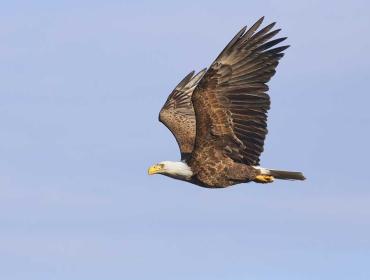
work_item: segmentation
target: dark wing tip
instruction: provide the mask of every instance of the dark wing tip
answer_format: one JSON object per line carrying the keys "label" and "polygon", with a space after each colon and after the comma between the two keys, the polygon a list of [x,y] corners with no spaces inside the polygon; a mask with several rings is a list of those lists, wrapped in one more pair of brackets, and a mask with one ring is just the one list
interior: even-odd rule
{"label": "dark wing tip", "polygon": [[291,46],[289,45],[284,45],[286,46],[282,46],[278,47],[268,50],[268,52],[273,53],[280,53],[284,51]]}
{"label": "dark wing tip", "polygon": [[268,29],[272,29],[276,24],[276,22],[273,22],[269,24],[264,28]]}
{"label": "dark wing tip", "polygon": [[190,81],[193,76],[195,72],[194,70],[192,71],[183,78],[176,87],[176,89],[182,88],[184,86]]}
{"label": "dark wing tip", "polygon": [[196,76],[199,75],[204,74],[207,70],[206,66],[205,68],[204,68],[197,73]]}
{"label": "dark wing tip", "polygon": [[207,70],[207,68],[205,68],[203,69],[193,76],[192,76],[190,80],[186,86],[188,87],[192,87],[196,86],[203,77]]}
{"label": "dark wing tip", "polygon": [[203,77],[207,70],[207,68],[204,68],[198,72],[193,78],[194,79],[198,80],[199,78],[199,80]]}
{"label": "dark wing tip", "polygon": [[250,29],[254,29],[255,30],[259,28],[259,27],[263,22],[265,17],[263,16],[257,20],[252,26]]}
{"label": "dark wing tip", "polygon": [[234,37],[230,42],[228,45],[231,45],[227,47],[231,47],[238,39],[244,35],[247,28],[247,25],[246,25],[244,26],[243,26],[240,30]]}
{"label": "dark wing tip", "polygon": [[276,45],[286,40],[288,38],[286,37],[282,37],[277,39],[270,41],[269,40],[270,44]]}
{"label": "dark wing tip", "polygon": [[183,80],[190,78],[194,75],[195,71],[196,70],[192,70],[189,74],[187,74]]}
{"label": "dark wing tip", "polygon": [[262,24],[263,20],[264,21],[265,16],[260,17],[257,21],[256,24],[260,24],[258,25]]}

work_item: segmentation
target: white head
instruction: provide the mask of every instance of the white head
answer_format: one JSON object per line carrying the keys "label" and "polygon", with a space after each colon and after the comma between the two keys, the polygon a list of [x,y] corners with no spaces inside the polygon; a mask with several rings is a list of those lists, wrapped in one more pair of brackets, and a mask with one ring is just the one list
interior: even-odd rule
{"label": "white head", "polygon": [[150,167],[148,170],[148,174],[151,175],[156,174],[160,174],[168,176],[176,179],[185,180],[190,180],[193,174],[193,173],[190,167],[184,162],[178,162],[164,161]]}

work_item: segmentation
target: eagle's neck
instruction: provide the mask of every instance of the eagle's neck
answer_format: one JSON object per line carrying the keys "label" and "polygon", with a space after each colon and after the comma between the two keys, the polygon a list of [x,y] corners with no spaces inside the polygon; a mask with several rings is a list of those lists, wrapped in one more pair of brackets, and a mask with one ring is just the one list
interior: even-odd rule
{"label": "eagle's neck", "polygon": [[166,161],[161,163],[164,164],[164,169],[162,174],[176,179],[183,180],[187,181],[190,180],[193,175],[193,173],[190,167],[184,162],[179,162]]}

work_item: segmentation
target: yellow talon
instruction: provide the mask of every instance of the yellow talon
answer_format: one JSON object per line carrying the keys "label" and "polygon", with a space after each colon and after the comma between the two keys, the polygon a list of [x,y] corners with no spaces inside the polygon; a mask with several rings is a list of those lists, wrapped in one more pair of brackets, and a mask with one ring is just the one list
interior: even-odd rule
{"label": "yellow talon", "polygon": [[260,183],[272,183],[274,181],[274,177],[270,175],[257,175],[254,180],[255,182]]}

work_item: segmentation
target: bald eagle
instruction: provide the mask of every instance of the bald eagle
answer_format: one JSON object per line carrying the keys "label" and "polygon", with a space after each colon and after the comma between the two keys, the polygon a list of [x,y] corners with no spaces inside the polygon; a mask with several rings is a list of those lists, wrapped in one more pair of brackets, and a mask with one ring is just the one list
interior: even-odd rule
{"label": "bald eagle", "polygon": [[259,157],[263,150],[264,141],[267,133],[267,112],[270,106],[267,83],[275,73],[275,69],[283,55],[283,51],[290,46],[276,46],[287,38],[272,39],[281,29],[273,30],[275,23],[270,24],[259,30],[263,20],[263,16],[251,28],[243,27],[223,50],[208,69],[203,69],[194,76],[194,71],[190,73],[180,82],[169,96],[159,114],[159,119],[172,133],[176,139],[181,153],[181,162],[163,161],[148,168],[148,174],[161,174],[208,188],[222,188],[245,182],[270,183],[275,179],[294,180],[304,180],[305,178],[301,172],[283,171],[259,167]]}

